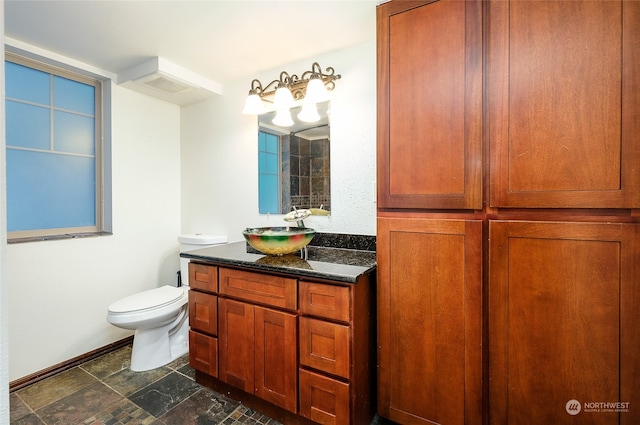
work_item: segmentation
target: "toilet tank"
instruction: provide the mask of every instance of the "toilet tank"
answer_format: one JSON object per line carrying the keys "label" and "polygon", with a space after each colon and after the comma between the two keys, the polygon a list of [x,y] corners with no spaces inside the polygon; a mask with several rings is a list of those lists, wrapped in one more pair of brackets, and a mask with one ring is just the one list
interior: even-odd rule
{"label": "toilet tank", "polygon": [[[185,252],[189,251],[227,243],[227,237],[219,235],[197,234],[186,234],[178,236],[178,241],[180,244],[180,252]],[[189,259],[185,258],[180,258],[180,268],[181,280],[183,285],[189,285],[188,276],[189,278],[188,267]]]}

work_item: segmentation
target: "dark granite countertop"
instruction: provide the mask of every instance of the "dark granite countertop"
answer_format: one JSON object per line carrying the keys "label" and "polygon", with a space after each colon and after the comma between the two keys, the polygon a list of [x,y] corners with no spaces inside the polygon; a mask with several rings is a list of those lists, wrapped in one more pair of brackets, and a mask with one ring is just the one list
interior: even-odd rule
{"label": "dark granite countertop", "polygon": [[375,251],[367,250],[348,249],[309,245],[307,260],[302,259],[300,255],[292,254],[281,256],[268,256],[253,250],[244,242],[225,244],[181,253],[180,257],[207,262],[215,265],[240,267],[258,271],[270,271],[298,276],[319,278],[351,283],[355,283],[361,275],[373,272],[376,266],[376,260]]}

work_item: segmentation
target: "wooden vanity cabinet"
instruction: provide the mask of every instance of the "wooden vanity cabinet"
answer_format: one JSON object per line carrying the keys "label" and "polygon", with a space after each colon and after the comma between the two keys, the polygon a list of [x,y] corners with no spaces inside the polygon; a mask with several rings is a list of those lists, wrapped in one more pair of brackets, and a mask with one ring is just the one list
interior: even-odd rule
{"label": "wooden vanity cabinet", "polygon": [[[287,423],[353,424],[368,425],[374,416],[375,360],[374,336],[375,332],[374,300],[369,276],[361,276],[358,282],[349,284],[330,281],[316,281],[190,262],[190,270],[207,280],[216,275],[216,296],[192,286],[189,308],[196,311],[191,330],[190,363],[197,370],[196,379],[202,378],[199,372],[206,374],[206,379],[199,379],[206,385],[212,377],[294,415],[278,417]],[[216,331],[210,326],[213,304],[217,310]],[[209,349],[209,359],[217,359],[216,370],[203,359]],[[212,307],[207,309],[200,304],[209,301]]]}

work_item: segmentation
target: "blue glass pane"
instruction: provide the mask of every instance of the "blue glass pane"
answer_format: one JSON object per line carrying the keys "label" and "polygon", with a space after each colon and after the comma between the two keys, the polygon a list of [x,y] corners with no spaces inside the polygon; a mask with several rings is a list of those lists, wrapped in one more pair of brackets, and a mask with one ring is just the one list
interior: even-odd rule
{"label": "blue glass pane", "polygon": [[272,174],[278,174],[278,169],[279,163],[277,155],[269,154],[267,155],[266,156],[266,172]]}
{"label": "blue glass pane", "polygon": [[259,213],[265,214],[266,213],[279,213],[278,198],[278,181],[277,176],[269,175],[259,175]]}
{"label": "blue glass pane", "polygon": [[31,230],[91,226],[95,226],[95,162],[93,158],[69,156],[21,150],[7,149],[7,217],[8,231]]}
{"label": "blue glass pane", "polygon": [[271,153],[277,153],[278,151],[278,137],[274,135],[269,134],[266,141],[267,145],[266,150]]}
{"label": "blue glass pane", "polygon": [[259,136],[258,141],[259,146],[258,147],[260,152],[265,151],[266,151],[266,138],[267,134],[263,132],[259,132]]}
{"label": "blue glass pane", "polygon": [[258,172],[261,174],[266,172],[267,166],[267,161],[266,156],[268,156],[264,153],[260,152],[259,155],[259,167]]}
{"label": "blue glass pane", "polygon": [[46,105],[50,105],[50,74],[10,62],[5,61],[5,82],[6,96],[8,97]]}
{"label": "blue glass pane", "polygon": [[93,86],[64,78],[58,76],[54,76],[54,105],[55,107],[91,115],[95,115],[95,89]]}
{"label": "blue glass pane", "polygon": [[57,151],[91,155],[95,155],[95,148],[94,137],[95,131],[93,118],[83,116],[65,112],[55,111],[54,116],[54,150]]}
{"label": "blue glass pane", "polygon": [[7,146],[13,146],[38,149],[50,149],[50,117],[48,108],[42,107],[6,100],[6,142]]}

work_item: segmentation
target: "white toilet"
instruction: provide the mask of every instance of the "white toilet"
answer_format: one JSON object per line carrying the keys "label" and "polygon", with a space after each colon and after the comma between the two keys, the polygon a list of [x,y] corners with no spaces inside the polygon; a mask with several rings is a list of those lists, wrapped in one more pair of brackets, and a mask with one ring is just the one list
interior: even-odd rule
{"label": "white toilet", "polygon": [[[147,371],[164,365],[188,352],[188,259],[180,258],[182,287],[168,285],[134,294],[115,302],[108,307],[107,321],[115,326],[126,329],[135,330],[132,350],[131,365],[131,371]],[[180,252],[188,251],[226,243],[228,238],[221,236],[197,234],[179,235]]]}

